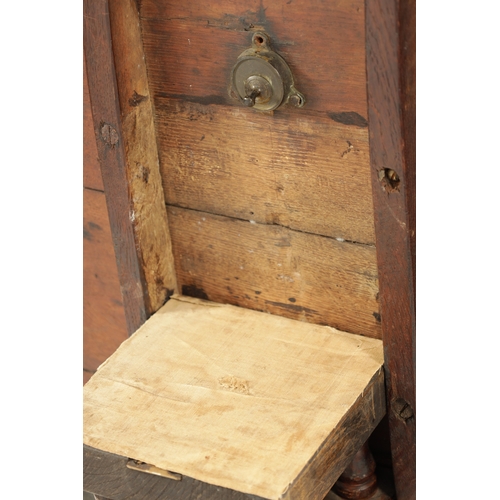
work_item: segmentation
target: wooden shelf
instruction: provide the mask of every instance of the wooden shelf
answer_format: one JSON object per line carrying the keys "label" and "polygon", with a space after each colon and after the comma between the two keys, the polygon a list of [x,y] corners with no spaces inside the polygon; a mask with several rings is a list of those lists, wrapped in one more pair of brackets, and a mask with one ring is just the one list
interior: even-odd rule
{"label": "wooden shelf", "polygon": [[[84,489],[109,498],[129,498],[133,488],[140,488],[139,474],[158,485],[162,492],[153,498],[187,498],[188,490],[176,496],[169,492],[197,488],[201,484],[227,492],[212,498],[322,499],[385,413],[382,341],[342,332],[329,327],[310,324],[241,308],[175,295],[108,359],[84,387]],[[130,458],[182,476],[182,481],[126,469]]]}

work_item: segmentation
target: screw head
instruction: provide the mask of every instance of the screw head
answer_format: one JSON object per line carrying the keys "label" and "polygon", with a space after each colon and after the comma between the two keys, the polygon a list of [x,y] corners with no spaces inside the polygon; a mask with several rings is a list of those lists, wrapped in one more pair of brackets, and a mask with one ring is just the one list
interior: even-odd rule
{"label": "screw head", "polygon": [[288,101],[289,101],[290,104],[296,107],[301,107],[303,104],[303,99],[298,94],[294,94],[290,96]]}

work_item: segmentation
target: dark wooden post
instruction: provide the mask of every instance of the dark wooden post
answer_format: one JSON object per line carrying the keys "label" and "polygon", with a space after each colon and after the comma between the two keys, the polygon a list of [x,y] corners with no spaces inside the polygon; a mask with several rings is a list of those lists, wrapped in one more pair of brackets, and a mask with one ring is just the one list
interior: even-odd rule
{"label": "dark wooden post", "polygon": [[370,157],[376,233],[376,242],[379,279],[381,324],[384,346],[389,424],[393,467],[398,500],[408,500],[416,498],[416,455],[415,450],[416,434],[415,413],[416,409],[415,392],[415,211],[415,37],[416,13],[414,0],[366,0],[366,33],[367,81],[369,116]]}

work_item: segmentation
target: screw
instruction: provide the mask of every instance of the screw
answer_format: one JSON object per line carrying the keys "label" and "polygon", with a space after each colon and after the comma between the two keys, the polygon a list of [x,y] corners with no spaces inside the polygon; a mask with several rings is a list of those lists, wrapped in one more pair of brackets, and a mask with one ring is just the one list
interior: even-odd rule
{"label": "screw", "polygon": [[301,97],[297,94],[294,94],[289,97],[289,103],[296,107],[300,107],[303,105],[303,101]]}

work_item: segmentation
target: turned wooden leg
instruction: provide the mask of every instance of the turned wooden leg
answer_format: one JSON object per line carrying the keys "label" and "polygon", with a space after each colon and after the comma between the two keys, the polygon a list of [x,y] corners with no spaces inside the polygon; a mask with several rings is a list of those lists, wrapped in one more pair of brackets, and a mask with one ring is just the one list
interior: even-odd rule
{"label": "turned wooden leg", "polygon": [[353,460],[336,482],[332,489],[335,494],[342,499],[356,500],[373,499],[377,491],[377,478],[375,472],[376,464],[366,442],[355,456]]}

